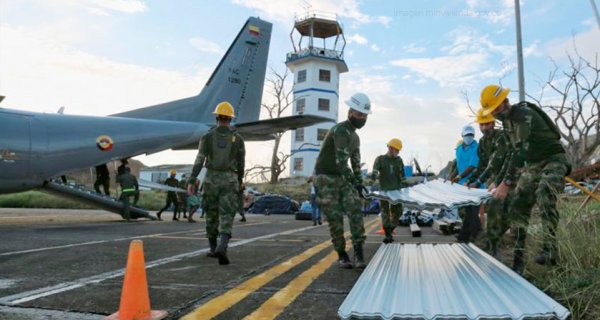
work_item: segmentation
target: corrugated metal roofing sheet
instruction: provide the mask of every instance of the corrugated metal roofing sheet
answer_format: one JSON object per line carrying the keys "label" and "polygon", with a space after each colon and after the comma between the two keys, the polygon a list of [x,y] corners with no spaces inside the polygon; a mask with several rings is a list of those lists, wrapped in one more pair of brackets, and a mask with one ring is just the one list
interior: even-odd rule
{"label": "corrugated metal roofing sheet", "polygon": [[437,179],[410,187],[392,191],[375,191],[367,195],[367,197],[380,199],[390,201],[393,203],[403,203],[406,207],[416,209],[433,209],[437,208],[450,209],[470,205],[478,205],[482,202],[488,199],[492,195],[485,189],[470,189],[462,185],[455,183],[445,182],[441,179]]}
{"label": "corrugated metal roofing sheet", "polygon": [[537,319],[566,319],[570,314],[568,310],[506,266],[473,245],[461,244],[387,244],[380,247],[338,310],[338,315],[344,319],[366,318],[371,319],[521,319],[533,317]]}

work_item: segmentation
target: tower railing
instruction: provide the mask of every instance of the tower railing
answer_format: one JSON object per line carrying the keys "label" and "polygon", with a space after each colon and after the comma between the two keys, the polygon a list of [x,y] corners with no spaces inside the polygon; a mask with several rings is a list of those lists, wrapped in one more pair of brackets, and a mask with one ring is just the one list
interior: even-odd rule
{"label": "tower railing", "polygon": [[312,18],[318,18],[322,19],[335,21],[339,22],[337,14],[332,13],[324,11],[314,10],[309,10],[302,14],[299,14],[295,15],[295,22],[297,22],[305,20]]}
{"label": "tower railing", "polygon": [[339,60],[343,60],[343,52],[335,50],[315,47],[311,48],[307,48],[303,49],[297,52],[291,52],[287,54],[287,62],[295,60],[309,56],[321,57]]}

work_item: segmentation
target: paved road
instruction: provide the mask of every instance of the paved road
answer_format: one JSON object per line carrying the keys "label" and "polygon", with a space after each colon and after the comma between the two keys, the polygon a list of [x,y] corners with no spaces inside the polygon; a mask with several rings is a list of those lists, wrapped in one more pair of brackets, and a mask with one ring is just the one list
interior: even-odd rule
{"label": "paved road", "polygon": [[[219,266],[216,260],[205,256],[208,247],[203,220],[196,224],[172,221],[148,221],[124,222],[115,214],[94,210],[0,209],[0,319],[100,319],[118,309],[129,243],[135,238],[143,241],[152,308],[169,311],[168,319],[244,319],[335,319],[338,308],[360,275],[360,270],[339,270],[329,239],[327,224],[313,227],[311,221],[295,221],[292,216],[274,215],[269,216],[249,215],[246,223],[236,222],[229,252],[232,265]],[[454,238],[438,235],[429,228],[423,228],[423,238],[412,238],[407,228],[398,229],[397,242],[450,242]],[[367,259],[371,258],[379,246],[382,236],[374,233],[379,229],[379,220],[369,216],[365,221],[368,232],[365,254]]]}

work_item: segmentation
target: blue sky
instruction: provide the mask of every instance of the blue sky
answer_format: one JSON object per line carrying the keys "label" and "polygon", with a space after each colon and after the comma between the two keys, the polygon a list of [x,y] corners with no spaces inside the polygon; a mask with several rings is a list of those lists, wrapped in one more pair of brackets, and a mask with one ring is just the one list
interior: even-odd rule
{"label": "blue sky", "polygon": [[[274,24],[268,64],[277,70],[284,70],[285,54],[292,49],[289,37],[295,14],[302,14],[306,8],[339,14],[348,43],[344,55],[350,71],[341,76],[340,101],[357,91],[366,92],[372,99],[374,111],[365,128],[360,131],[363,157],[370,167],[375,157],[385,151],[385,142],[394,136],[402,139],[405,147],[401,154],[407,163],[413,156],[437,170],[452,158],[452,148],[460,137],[461,127],[474,120],[462,92],[467,92],[472,106],[477,107],[480,88],[501,79],[503,85],[516,89],[517,83],[513,0],[492,1],[474,0],[436,1],[357,1],[353,0],[289,1],[248,0],[218,1],[179,0],[175,1],[127,0],[23,0],[0,2],[0,94],[7,96],[1,106],[33,111],[54,112],[62,105],[69,114],[105,115],[197,94],[248,16],[258,16]],[[572,51],[574,41],[581,55],[593,59],[600,51],[600,33],[588,0],[562,1],[523,0],[521,4],[526,85],[526,92],[535,95],[553,67],[551,56],[561,68],[567,66],[567,53]],[[166,151],[140,159],[150,165],[165,163],[191,163],[195,152]],[[248,164],[269,163],[264,154],[271,143],[251,143]],[[346,108],[340,105],[340,119],[345,116]],[[289,137],[285,137],[283,148],[289,149]],[[515,101],[518,94],[509,96]]]}

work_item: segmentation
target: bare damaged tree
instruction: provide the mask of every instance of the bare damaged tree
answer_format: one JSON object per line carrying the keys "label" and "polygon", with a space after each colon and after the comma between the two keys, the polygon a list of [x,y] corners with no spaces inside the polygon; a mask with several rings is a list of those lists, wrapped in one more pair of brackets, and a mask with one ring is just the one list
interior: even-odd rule
{"label": "bare damaged tree", "polygon": [[[595,151],[600,145],[600,124],[599,120],[600,110],[600,70],[597,53],[593,62],[588,61],[579,54],[575,47],[576,57],[568,55],[570,66],[561,71],[555,61],[551,60],[554,65],[554,70],[550,73],[547,81],[540,83],[541,91],[538,97],[526,95],[543,108],[549,110],[549,114],[560,129],[561,136],[567,143],[567,155],[574,168],[582,166],[593,156]],[[543,101],[546,91],[550,91],[552,96]]]}
{"label": "bare damaged tree", "polygon": [[[270,74],[266,80],[266,87],[272,99],[266,99],[274,102],[269,104],[264,102],[261,106],[267,111],[269,118],[273,119],[281,117],[285,111],[292,106],[294,101],[293,96],[293,88],[289,88],[287,81],[289,74],[287,68],[283,74],[270,67]],[[273,184],[278,182],[280,176],[286,169],[286,163],[293,154],[286,154],[279,151],[280,142],[284,133],[283,131],[275,134],[274,144],[272,153],[270,166],[257,165],[247,170],[246,177],[250,179],[258,178],[263,181],[267,181],[266,176],[268,172],[270,176],[269,183]]]}
{"label": "bare damaged tree", "polygon": [[[305,146],[320,146],[319,144],[307,143],[303,143],[298,149],[293,152],[289,154],[284,154],[283,152],[279,152],[273,155],[277,159],[274,161],[272,161],[271,166],[260,165],[256,165],[246,170],[244,180],[252,180],[257,179],[262,182],[267,181],[272,184],[277,183],[278,180],[273,181],[273,173],[275,168],[277,175],[277,180],[279,175],[279,174],[285,171],[287,167],[286,164],[290,157],[291,157],[298,152],[303,151]],[[267,174],[271,173],[270,174],[270,179],[267,179]]]}

